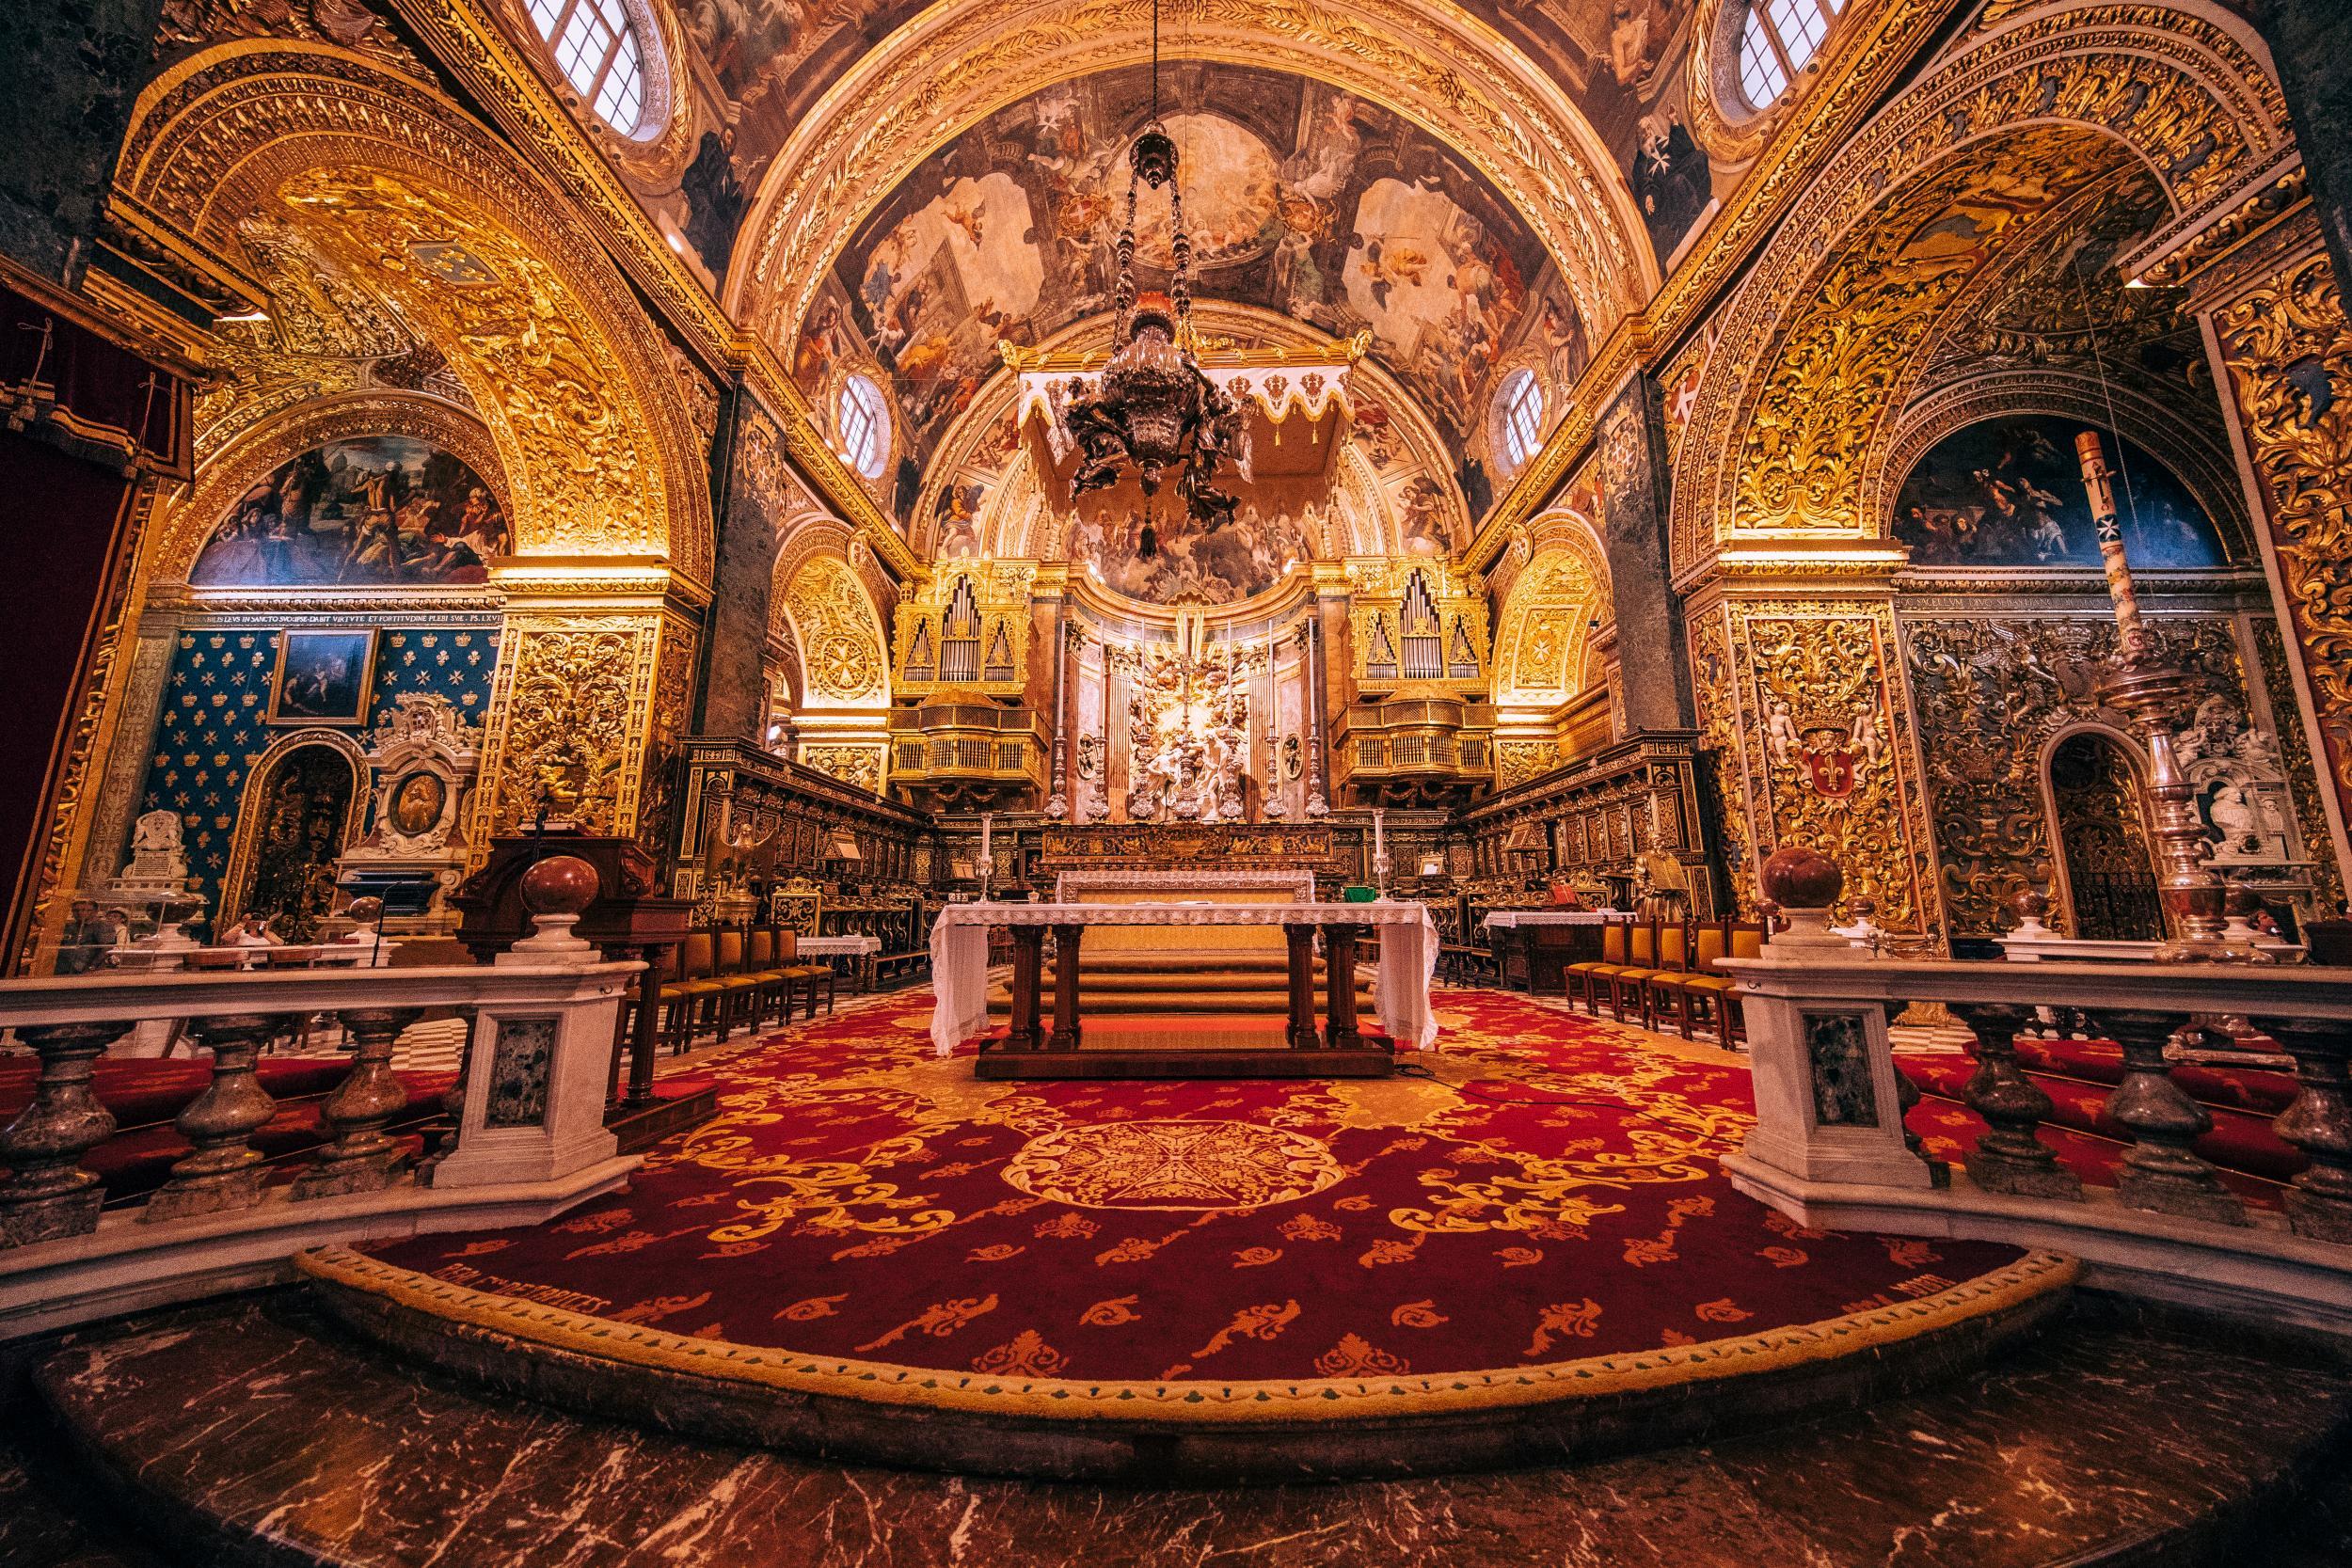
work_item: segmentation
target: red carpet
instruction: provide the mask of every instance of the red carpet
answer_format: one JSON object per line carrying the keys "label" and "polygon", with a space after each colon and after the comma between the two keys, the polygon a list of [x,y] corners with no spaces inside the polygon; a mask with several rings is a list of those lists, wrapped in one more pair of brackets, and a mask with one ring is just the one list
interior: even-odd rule
{"label": "red carpet", "polygon": [[1717,1163],[1743,1135],[1752,1104],[1743,1063],[1486,991],[1440,995],[1443,1049],[1423,1058],[1436,1076],[1365,1083],[977,1084],[968,1055],[937,1059],[928,1042],[929,994],[895,996],[744,1049],[712,1069],[723,1083],[721,1119],[658,1148],[631,1189],[543,1227],[418,1239],[369,1249],[386,1262],[495,1296],[684,1336],[904,1367],[1066,1379],[1306,1379],[1514,1368],[1744,1336],[1921,1301],[2020,1261],[2019,1248],[1810,1231],[1734,1193]]}

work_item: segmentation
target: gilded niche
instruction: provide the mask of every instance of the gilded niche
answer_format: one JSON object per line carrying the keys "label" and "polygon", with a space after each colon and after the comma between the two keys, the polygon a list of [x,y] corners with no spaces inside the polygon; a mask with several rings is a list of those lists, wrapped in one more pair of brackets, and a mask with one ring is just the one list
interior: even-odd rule
{"label": "gilded niche", "polygon": [[2257,475],[2263,480],[2279,564],[2338,799],[2352,805],[2352,330],[2327,255],[2314,252],[2293,266],[2276,282],[2249,293],[2218,312],[2216,318]]}

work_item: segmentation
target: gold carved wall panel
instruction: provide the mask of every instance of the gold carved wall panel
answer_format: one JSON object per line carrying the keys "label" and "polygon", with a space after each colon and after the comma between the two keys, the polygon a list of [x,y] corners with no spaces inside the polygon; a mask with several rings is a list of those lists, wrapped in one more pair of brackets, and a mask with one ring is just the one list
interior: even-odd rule
{"label": "gold carved wall panel", "polygon": [[[2101,704],[2095,687],[2118,641],[2113,616],[2096,611],[2065,615],[1955,613],[1903,616],[1912,694],[1917,716],[1929,808],[1935,829],[1945,918],[1953,936],[1992,936],[2013,924],[2008,901],[2025,890],[2056,895],[2055,855],[2043,786],[2044,753],[2057,736],[2090,725],[2127,736],[2129,720]],[[2248,711],[2244,678],[2229,617],[2167,615],[2150,621],[2164,657],[2187,672],[2204,692],[2225,695],[2241,713]]]}
{"label": "gold carved wall panel", "polygon": [[1875,922],[1892,932],[1924,938],[1936,927],[1926,891],[1931,857],[1918,786],[1891,608],[1883,603],[1735,598],[1727,604],[1727,665],[1739,689],[1740,767],[1751,809],[1754,853],[1760,858],[1786,845],[1808,845],[1839,863],[1846,874],[1846,896],[1875,899]]}
{"label": "gold carved wall panel", "polygon": [[2293,261],[2275,279],[2245,293],[2217,312],[2215,321],[2257,479],[2264,493],[2280,573],[2319,725],[2321,745],[2341,814],[2352,817],[2352,330],[2335,276],[2324,251]]}
{"label": "gold carved wall panel", "polygon": [[491,784],[483,793],[484,830],[472,835],[479,851],[492,835],[518,832],[532,819],[544,789],[578,796],[570,815],[587,832],[628,835],[636,832],[658,654],[664,622],[658,610],[640,613],[510,614],[501,641],[501,661],[491,700],[490,734],[483,771]]}

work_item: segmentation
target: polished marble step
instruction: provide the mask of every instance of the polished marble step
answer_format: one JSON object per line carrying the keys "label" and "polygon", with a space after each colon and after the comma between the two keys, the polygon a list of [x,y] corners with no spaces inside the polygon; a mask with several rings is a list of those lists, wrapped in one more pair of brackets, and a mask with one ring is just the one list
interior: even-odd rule
{"label": "polished marble step", "polygon": [[123,1516],[171,1544],[166,1560],[289,1565],[542,1565],[816,1564],[845,1568],[964,1563],[1020,1568],[1083,1562],[1145,1568],[1231,1562],[1260,1568],[1520,1568],[1538,1564],[1645,1568],[2044,1568],[2134,1564],[2313,1564],[2352,1560],[2337,1523],[2307,1503],[2309,1484],[2343,1470],[2352,1373],[2292,1346],[2256,1345],[2245,1331],[2089,1307],[2008,1360],[1930,1391],[1750,1436],[1581,1465],[1392,1481],[1255,1487],[1119,1489],[843,1467],[584,1418],[443,1382],[342,1339],[296,1295],[185,1309],[72,1334],[34,1366],[34,1384]]}

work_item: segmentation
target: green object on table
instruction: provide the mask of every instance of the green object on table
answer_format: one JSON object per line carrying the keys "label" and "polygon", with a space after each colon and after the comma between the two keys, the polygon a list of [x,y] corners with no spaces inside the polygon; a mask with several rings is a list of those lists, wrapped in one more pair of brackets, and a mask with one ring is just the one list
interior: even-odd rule
{"label": "green object on table", "polygon": [[1377,895],[1375,889],[1370,886],[1350,884],[1342,889],[1343,901],[1350,903],[1368,903],[1375,901]]}

